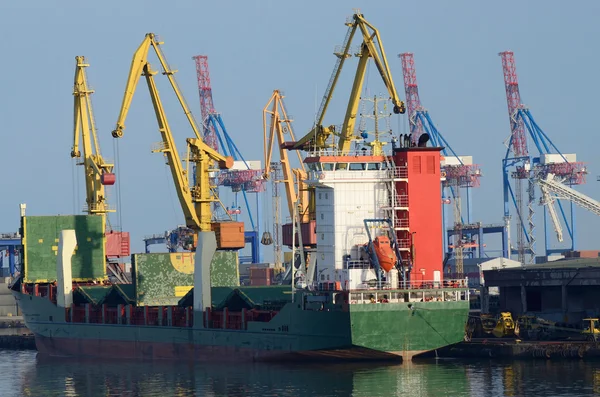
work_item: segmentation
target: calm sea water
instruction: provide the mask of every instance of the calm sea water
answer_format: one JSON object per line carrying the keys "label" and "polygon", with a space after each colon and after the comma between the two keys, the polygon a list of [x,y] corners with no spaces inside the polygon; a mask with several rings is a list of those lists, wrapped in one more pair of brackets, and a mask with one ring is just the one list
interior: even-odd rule
{"label": "calm sea water", "polygon": [[32,351],[0,351],[0,396],[34,396],[38,397],[63,396],[67,397],[80,396],[233,396],[265,397],[276,396],[363,396],[367,397],[386,396],[565,396],[600,395],[600,362],[582,361],[519,361],[511,362],[436,360],[390,366],[372,365],[286,365],[260,364],[218,365],[186,365],[169,362],[137,362],[52,359],[41,359]]}

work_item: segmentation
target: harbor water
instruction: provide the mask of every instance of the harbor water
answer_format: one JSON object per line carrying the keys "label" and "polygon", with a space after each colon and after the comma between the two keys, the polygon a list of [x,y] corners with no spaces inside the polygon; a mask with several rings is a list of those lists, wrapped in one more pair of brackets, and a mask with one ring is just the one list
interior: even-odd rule
{"label": "harbor water", "polygon": [[572,360],[485,361],[434,359],[398,365],[351,364],[296,364],[292,365],[268,364],[213,365],[158,362],[80,360],[39,358],[35,351],[0,350],[0,395],[4,397],[21,396],[49,397],[54,396],[162,396],[258,396],[262,397],[279,396],[301,397],[306,396],[444,396],[583,396],[600,394],[600,361]]}

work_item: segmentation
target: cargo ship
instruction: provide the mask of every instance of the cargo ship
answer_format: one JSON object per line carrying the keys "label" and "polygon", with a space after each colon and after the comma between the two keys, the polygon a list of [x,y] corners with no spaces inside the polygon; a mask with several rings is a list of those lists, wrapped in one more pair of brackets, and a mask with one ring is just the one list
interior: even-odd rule
{"label": "cargo ship", "polygon": [[239,279],[225,280],[226,269],[235,259],[216,251],[215,241],[199,236],[196,253],[176,254],[147,271],[153,254],[132,255],[132,284],[111,284],[106,282],[103,257],[105,246],[103,225],[98,216],[42,217],[21,216],[24,253],[23,274],[11,286],[27,326],[35,336],[37,349],[42,355],[61,356],[212,361],[332,359],[339,360],[410,360],[414,356],[462,341],[469,310],[469,294],[465,280],[448,280],[443,277],[440,147],[395,147],[392,154],[372,153],[366,150],[341,156],[332,149],[309,153],[304,162],[309,170],[307,183],[314,195],[316,245],[299,267],[305,275],[302,279],[293,277],[290,285],[255,287],[239,287]]}

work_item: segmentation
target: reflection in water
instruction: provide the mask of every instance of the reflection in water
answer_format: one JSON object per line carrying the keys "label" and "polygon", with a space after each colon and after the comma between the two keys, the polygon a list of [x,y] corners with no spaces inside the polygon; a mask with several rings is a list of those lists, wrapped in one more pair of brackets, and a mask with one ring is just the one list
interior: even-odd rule
{"label": "reflection in water", "polygon": [[0,388],[2,396],[199,396],[257,396],[261,397],[280,396],[361,396],[365,397],[386,396],[469,396],[592,395],[600,389],[600,363],[583,361],[518,361],[512,362],[436,360],[396,365],[355,364],[350,365],[332,364],[307,365],[245,364],[215,365],[160,362],[54,359],[36,357],[34,352],[0,351],[0,374],[14,373],[11,378],[0,378]]}

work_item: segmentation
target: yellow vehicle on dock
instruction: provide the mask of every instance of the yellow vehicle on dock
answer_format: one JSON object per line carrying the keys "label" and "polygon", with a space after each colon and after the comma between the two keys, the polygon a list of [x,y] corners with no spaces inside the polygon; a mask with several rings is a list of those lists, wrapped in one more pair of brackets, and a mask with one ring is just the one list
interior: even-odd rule
{"label": "yellow vehicle on dock", "polygon": [[583,320],[585,324],[583,330],[581,334],[586,336],[586,340],[591,341],[597,341],[598,337],[600,333],[599,318],[585,318]]}

